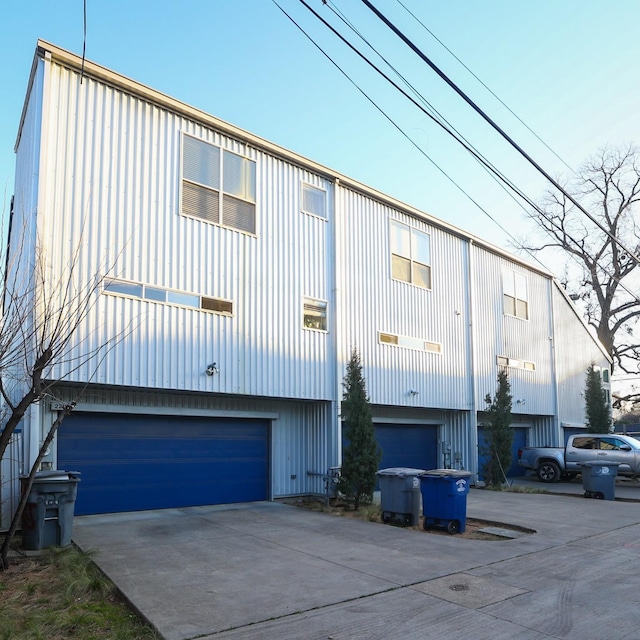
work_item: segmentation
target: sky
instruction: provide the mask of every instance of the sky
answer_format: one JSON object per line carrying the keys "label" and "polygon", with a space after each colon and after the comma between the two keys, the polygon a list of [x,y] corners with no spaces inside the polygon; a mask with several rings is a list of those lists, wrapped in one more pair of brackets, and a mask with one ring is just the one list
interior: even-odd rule
{"label": "sky", "polygon": [[[521,207],[454,141],[440,130],[426,115],[378,77],[297,0],[276,1],[336,63],[331,62],[271,0],[87,0],[86,57],[91,60],[360,181],[499,246],[513,251],[513,239],[538,233]],[[372,0],[374,4],[555,178],[574,170],[603,146],[622,146],[638,142],[640,87],[638,79],[640,2],[627,0],[606,3],[599,0],[449,0]],[[550,186],[366,7],[356,0],[306,0],[312,8],[375,59],[338,17],[342,15],[406,77],[421,95],[534,201]],[[4,215],[13,190],[14,145],[36,42],[39,37],[79,55],[83,48],[83,0],[32,0],[28,2],[5,2],[0,10],[3,35],[0,41],[0,185]],[[447,51],[438,39],[477,76],[562,159],[555,156]],[[559,262],[546,265],[557,272]]]}

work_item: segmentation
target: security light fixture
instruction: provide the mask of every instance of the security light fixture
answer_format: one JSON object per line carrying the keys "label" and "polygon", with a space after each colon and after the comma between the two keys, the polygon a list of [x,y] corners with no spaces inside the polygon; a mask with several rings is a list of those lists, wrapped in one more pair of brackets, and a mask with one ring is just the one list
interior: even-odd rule
{"label": "security light fixture", "polygon": [[219,371],[216,361],[208,366],[206,370],[206,374],[209,376],[213,376],[215,374],[219,373]]}

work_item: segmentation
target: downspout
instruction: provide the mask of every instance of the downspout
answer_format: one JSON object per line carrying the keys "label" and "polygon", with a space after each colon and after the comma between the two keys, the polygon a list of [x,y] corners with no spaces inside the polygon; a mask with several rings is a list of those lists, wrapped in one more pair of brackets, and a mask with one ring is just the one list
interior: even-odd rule
{"label": "downspout", "polygon": [[476,347],[474,313],[475,307],[474,284],[475,272],[473,268],[473,239],[469,239],[467,245],[467,302],[468,308],[467,312],[468,318],[468,372],[470,405],[469,418],[468,451],[470,457],[467,467],[475,474],[477,482],[478,464],[478,431],[476,389],[476,360],[475,351]]}
{"label": "downspout", "polygon": [[553,421],[552,425],[554,433],[554,438],[555,446],[562,446],[564,439],[561,432],[561,425],[559,413],[559,404],[557,354],[555,348],[555,319],[553,295],[553,280],[549,279],[548,293],[550,314],[549,315],[549,343],[551,371],[551,384],[553,399]]}
{"label": "downspout", "polygon": [[333,184],[332,215],[330,221],[332,231],[330,235],[332,246],[331,275],[333,287],[333,300],[332,304],[333,326],[331,345],[332,352],[330,356],[332,375],[333,399],[331,403],[330,430],[330,439],[328,443],[328,467],[336,467],[341,466],[342,458],[342,442],[341,403],[341,378],[339,348],[341,341],[342,325],[340,303],[340,288],[338,282],[338,258],[342,259],[342,254],[338,251],[339,236],[338,192],[340,188],[340,180],[336,177]]}

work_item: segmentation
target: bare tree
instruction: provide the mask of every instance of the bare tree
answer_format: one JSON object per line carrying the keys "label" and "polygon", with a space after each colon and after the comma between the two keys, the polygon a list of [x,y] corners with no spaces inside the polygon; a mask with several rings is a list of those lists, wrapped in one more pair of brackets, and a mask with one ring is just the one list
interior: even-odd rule
{"label": "bare tree", "polygon": [[638,296],[640,279],[640,227],[636,218],[640,199],[640,157],[637,149],[632,146],[625,149],[604,149],[586,163],[566,186],[566,190],[590,212],[599,225],[590,220],[565,196],[555,191],[548,192],[537,210],[529,214],[546,233],[540,244],[522,243],[522,247],[530,251],[557,249],[566,255],[566,268],[563,284],[570,296],[583,310],[588,324],[594,328],[598,338],[613,360],[613,367],[627,373],[638,373],[640,369],[640,345],[634,334],[634,329],[640,317],[640,300]]}
{"label": "bare tree", "polygon": [[[4,458],[10,441],[17,427],[33,404],[48,398],[55,399],[55,384],[79,368],[89,365],[91,372],[84,386],[88,383],[104,355],[122,338],[122,333],[96,345],[91,334],[85,331],[88,317],[97,302],[102,283],[109,270],[100,265],[96,274],[87,278],[81,269],[82,239],[77,245],[61,268],[54,268],[40,243],[23,230],[21,234],[11,234],[11,251],[0,257],[0,272],[3,306],[0,318],[0,393],[3,403],[1,415],[0,459]],[[24,492],[29,492],[44,452],[52,440],[63,419],[75,406],[77,401],[65,403],[65,410],[60,412],[40,447],[40,453],[32,467]],[[22,509],[26,500],[24,495],[0,551],[0,571],[8,566],[7,556],[11,540],[17,529]]]}

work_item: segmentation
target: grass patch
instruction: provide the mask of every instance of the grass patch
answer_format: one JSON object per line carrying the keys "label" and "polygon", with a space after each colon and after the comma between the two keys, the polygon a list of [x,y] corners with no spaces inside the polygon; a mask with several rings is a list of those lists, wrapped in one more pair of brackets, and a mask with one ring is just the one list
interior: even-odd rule
{"label": "grass patch", "polygon": [[15,558],[8,570],[0,574],[0,640],[16,639],[27,640],[66,640],[70,639],[93,640],[159,640],[159,636],[120,599],[112,583],[99,570],[88,555],[71,546],[65,549],[52,549],[39,557]]}
{"label": "grass patch", "polygon": [[551,493],[546,489],[519,485],[508,485],[504,485],[494,486],[485,486],[484,489],[493,491],[502,492],[516,493],[527,494],[547,494]]}

